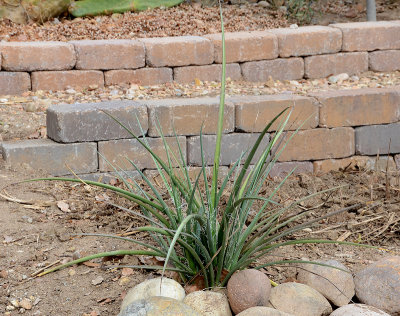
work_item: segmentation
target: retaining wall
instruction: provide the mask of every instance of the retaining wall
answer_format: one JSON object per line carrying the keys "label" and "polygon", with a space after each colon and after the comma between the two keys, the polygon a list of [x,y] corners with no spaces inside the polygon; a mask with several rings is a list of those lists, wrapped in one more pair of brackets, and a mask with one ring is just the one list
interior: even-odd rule
{"label": "retaining wall", "polygon": [[[219,33],[201,37],[195,36],[152,38],[132,40],[89,40],[65,42],[0,42],[0,94],[19,94],[29,90],[61,90],[68,87],[83,88],[93,85],[99,86],[127,84],[151,85],[171,82],[188,83],[196,79],[211,81],[219,81],[221,70],[221,38]],[[318,78],[345,72],[350,75],[364,72],[368,70],[379,71],[394,71],[400,69],[400,21],[388,22],[363,22],[339,24],[328,26],[311,26],[263,31],[226,33],[227,63],[227,76],[234,80],[266,81],[270,76],[274,79],[285,80],[307,78]]]}

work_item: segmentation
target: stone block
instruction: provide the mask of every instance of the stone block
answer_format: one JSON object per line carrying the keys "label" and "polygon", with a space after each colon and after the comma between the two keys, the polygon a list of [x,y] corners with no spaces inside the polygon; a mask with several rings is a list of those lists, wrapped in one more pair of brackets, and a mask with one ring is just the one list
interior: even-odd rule
{"label": "stone block", "polygon": [[[317,105],[312,98],[295,95],[281,94],[279,95],[247,96],[230,98],[229,100],[235,104],[235,125],[236,129],[247,132],[261,132],[273,118],[287,107],[294,107],[286,127],[285,130],[295,130],[301,126],[301,129],[308,129],[318,127],[319,115],[319,110]],[[270,131],[276,131],[286,113],[271,126]]]}
{"label": "stone block", "polygon": [[293,171],[292,175],[302,174],[306,173],[307,174],[312,174],[314,169],[313,167],[313,163],[308,161],[303,161],[299,162],[295,161],[290,161],[292,162],[276,162],[272,168],[269,174],[269,176],[270,176],[274,178],[283,178]]}
{"label": "stone block", "polygon": [[[221,149],[221,155],[220,164],[223,165],[228,166],[236,162],[240,158],[241,154],[249,151],[256,141],[259,135],[255,133],[234,133],[232,134],[225,134],[222,136]],[[196,166],[202,166],[200,140],[200,136],[188,137],[188,164]],[[213,165],[216,140],[216,135],[204,135],[202,140],[203,144],[204,161],[206,165]],[[266,134],[252,162],[255,163],[262,153],[262,150],[265,149],[269,142],[269,135]],[[247,155],[243,156],[247,158]]]}
{"label": "stone block", "polygon": [[353,53],[342,53],[326,55],[312,56],[305,58],[305,76],[308,78],[322,78],[342,73],[347,73],[348,75],[352,75],[357,74],[368,71],[368,52],[355,52]]}
{"label": "stone block", "polygon": [[131,69],[143,67],[145,66],[145,50],[144,45],[142,42],[134,40],[81,40],[69,42],[74,45],[76,53],[76,62],[75,69],[90,70]]}
{"label": "stone block", "polygon": [[105,110],[113,116],[132,131],[136,135],[141,135],[141,127],[146,134],[148,124],[147,107],[133,101],[109,101],[109,102],[78,104],[64,104],[51,106],[47,110],[47,133],[48,137],[58,142],[68,143],[107,140],[125,138],[133,138],[128,132],[109,116],[104,113]]}
{"label": "stone block", "polygon": [[378,124],[397,122],[400,118],[400,94],[398,90],[390,88],[386,89],[379,89],[372,88],[368,89],[341,90],[322,92],[314,94],[320,103],[320,126],[327,127],[354,126]]}
{"label": "stone block", "polygon": [[304,62],[302,58],[290,58],[286,59],[278,58],[280,59],[262,61],[246,62],[241,65],[242,70],[242,74],[245,81],[259,82],[263,82],[267,81],[271,77],[275,80],[294,80],[303,78],[304,74]]}
{"label": "stone block", "polygon": [[29,73],[21,72],[0,72],[0,95],[19,95],[31,89],[31,79]]}
{"label": "stone block", "polygon": [[32,72],[32,91],[43,90],[51,90],[53,91],[64,90],[70,87],[78,89],[83,89],[88,87],[91,85],[96,85],[99,87],[104,87],[104,77],[103,72],[99,71],[89,70],[88,71],[82,70],[72,70],[68,71],[52,71]]}
{"label": "stone block", "polygon": [[68,70],[74,67],[76,60],[74,48],[72,44],[59,42],[7,42],[0,44],[0,50],[2,54],[2,68],[8,71],[24,71],[53,70]]}
{"label": "stone block", "polygon": [[393,23],[388,21],[379,21],[377,22],[363,22],[343,23],[333,24],[330,26],[342,30],[342,51],[368,51],[392,49],[400,49],[400,24]]}
{"label": "stone block", "polygon": [[214,60],[214,48],[212,42],[208,39],[196,36],[182,36],[178,37],[173,37],[151,38],[139,39],[144,43],[146,50],[146,65],[153,67],[176,66],[198,65],[211,64]]}
{"label": "stone block", "polygon": [[[124,139],[120,140],[115,140],[100,142],[98,144],[99,156],[99,167],[100,171],[113,171],[113,168],[108,164],[110,163],[118,169],[129,170],[137,170],[128,162],[127,158],[134,162],[139,169],[153,169],[157,167],[148,151],[135,139]],[[154,153],[167,163],[167,157],[162,138],[147,138],[148,145]],[[180,158],[179,148],[175,137],[166,137],[165,140],[170,149],[179,160]],[[186,158],[186,137],[178,137],[178,141],[184,158]],[[173,167],[177,167],[178,163],[171,157]]]}
{"label": "stone block", "polygon": [[71,170],[77,174],[82,173],[88,173],[96,171],[98,167],[97,150],[97,144],[95,143],[60,144],[47,139],[42,139],[38,140],[26,140],[10,142],[3,142],[2,145],[3,158],[8,166],[15,168],[31,168],[37,171],[41,170],[46,173],[56,176],[67,175],[71,174]]}
{"label": "stone block", "polygon": [[346,127],[340,127],[342,128],[326,129],[322,128],[300,131],[289,140],[289,138],[293,132],[287,132],[285,140],[289,142],[278,159],[280,161],[294,161],[317,160],[333,158],[342,158],[354,155],[355,150],[354,131],[352,128]]}
{"label": "stone block", "polygon": [[377,161],[377,157],[363,156],[352,156],[352,157],[340,159],[332,159],[315,161],[313,162],[314,168],[314,172],[319,174],[326,173],[331,171],[350,170],[369,170],[386,171],[387,164],[389,164],[388,169],[390,171],[396,170],[396,166],[393,157],[387,156],[379,156],[379,159]]}
{"label": "stone block", "polygon": [[278,37],[279,47],[279,57],[302,56],[328,54],[339,52],[341,50],[342,42],[342,34],[340,30],[324,26],[305,26],[294,29],[290,28],[282,28],[270,30],[270,31]]}
{"label": "stone block", "polygon": [[[179,83],[193,83],[197,79],[204,81],[221,81],[222,65],[213,64],[215,65],[194,66],[180,67],[174,68],[174,80]],[[229,78],[233,80],[241,80],[242,77],[240,65],[235,63],[236,64],[226,64],[226,78]]]}
{"label": "stone block", "polygon": [[[251,32],[229,32],[225,33],[226,61],[228,63],[273,59],[278,57],[278,41],[275,35],[266,31],[255,31]],[[222,63],[222,39],[221,34],[212,34],[204,36],[211,40],[214,45],[214,58],[216,63]]]}
{"label": "stone block", "polygon": [[369,69],[373,71],[391,72],[395,71],[400,70],[400,50],[387,50],[385,51],[377,51],[369,53]]}
{"label": "stone block", "polygon": [[130,179],[139,180],[141,179],[141,174],[137,171],[119,171],[118,173],[116,172],[100,172],[83,174],[79,174],[78,177],[83,180],[86,181],[92,181],[104,183],[106,184],[110,184],[111,182],[119,180],[121,177],[126,180]]}
{"label": "stone block", "polygon": [[[362,155],[378,155],[376,154],[384,155],[389,153],[394,154],[400,153],[400,123],[392,123],[394,124],[380,125],[374,125],[358,127],[355,129],[356,153]],[[390,148],[388,147],[390,142]]]}
{"label": "stone block", "polygon": [[105,85],[111,85],[134,84],[145,86],[143,85],[157,85],[167,83],[173,81],[173,70],[170,68],[160,67],[162,68],[144,68],[133,70],[112,70],[105,72]]}
{"label": "stone block", "polygon": [[[165,136],[182,135],[199,135],[202,127],[203,134],[215,134],[217,130],[219,107],[219,98],[191,98],[167,99],[142,101],[142,104],[147,105],[149,110],[149,136],[160,136],[157,127],[161,127],[162,132]],[[225,104],[225,110],[223,130],[224,133],[233,132],[235,121],[234,104],[228,101]]]}
{"label": "stone block", "polygon": [[[157,169],[146,169],[144,172],[145,176],[151,180],[156,179],[156,183],[162,183],[162,178],[160,174]],[[187,171],[190,179],[192,182],[194,184],[200,172],[202,172],[202,167],[189,166]],[[219,173],[219,179],[223,179],[227,176],[229,172],[229,168],[226,166],[220,166]],[[207,166],[205,169],[208,180],[211,179],[213,171],[213,167]],[[182,169],[176,168],[174,173],[182,179],[186,179]],[[199,183],[203,183],[203,175],[201,175],[199,179]],[[164,174],[167,178],[167,175],[164,171]]]}

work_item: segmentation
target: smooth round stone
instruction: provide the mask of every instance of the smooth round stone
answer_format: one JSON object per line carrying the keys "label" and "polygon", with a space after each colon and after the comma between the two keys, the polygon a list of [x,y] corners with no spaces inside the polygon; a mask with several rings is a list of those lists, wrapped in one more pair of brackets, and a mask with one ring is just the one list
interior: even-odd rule
{"label": "smooth round stone", "polygon": [[227,286],[228,298],[232,311],[237,314],[251,307],[260,306],[267,306],[271,290],[271,284],[268,277],[260,271],[252,269],[245,269],[247,270],[238,271],[232,275],[228,282]]}
{"label": "smooth round stone", "polygon": [[150,298],[138,300],[133,302],[126,306],[126,308],[122,310],[118,316],[202,316],[194,310],[189,306],[180,301],[170,298],[160,296],[156,296]]}
{"label": "smooth round stone", "polygon": [[[167,278],[162,278],[162,283],[160,278],[153,279],[147,280],[137,285],[130,290],[129,291],[122,302],[121,309],[122,310],[131,303],[135,301],[149,298],[155,296],[160,296],[172,298],[181,301],[185,298],[185,291],[179,283],[174,280]],[[160,281],[161,283],[161,292],[160,289]]]}
{"label": "smooth round stone", "polygon": [[356,295],[361,302],[368,305],[373,306],[379,309],[383,310],[392,315],[400,315],[400,255],[383,259],[368,266],[364,269],[356,273],[354,280],[355,282]]}
{"label": "smooth round stone", "polygon": [[318,261],[316,262],[336,267],[348,271],[348,272],[329,267],[312,264],[306,264],[302,265],[298,273],[297,278],[298,281],[311,287],[316,290],[336,306],[340,306],[347,305],[351,300],[355,293],[355,287],[352,275],[349,269],[341,263],[335,260],[327,260],[325,261]]}
{"label": "smooth round stone", "polygon": [[272,306],[278,310],[298,316],[323,316],[328,315],[332,312],[332,308],[327,299],[317,291],[310,287],[304,284],[291,282],[281,284],[276,287],[272,288],[269,300]]}
{"label": "smooth round stone", "polygon": [[198,312],[203,316],[230,316],[232,315],[227,297],[224,294],[210,291],[198,291],[190,293],[186,296],[183,302],[187,305],[191,307]]}
{"label": "smooth round stone", "polygon": [[295,316],[269,307],[265,307],[257,306],[259,307],[254,307],[247,309],[236,315],[237,316]]}
{"label": "smooth round stone", "polygon": [[333,312],[330,316],[390,316],[390,315],[372,306],[370,306],[362,304],[350,304],[341,307]]}

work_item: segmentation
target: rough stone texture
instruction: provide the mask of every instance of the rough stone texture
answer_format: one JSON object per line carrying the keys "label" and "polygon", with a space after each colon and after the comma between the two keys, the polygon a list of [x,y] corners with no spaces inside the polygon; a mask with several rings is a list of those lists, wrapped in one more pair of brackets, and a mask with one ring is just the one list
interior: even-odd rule
{"label": "rough stone texture", "polygon": [[[325,129],[321,128],[310,130],[299,131],[289,142],[285,149],[282,153],[278,160],[281,161],[293,161],[314,160],[318,160],[332,158],[342,158],[354,155],[355,149],[354,132],[353,128],[343,128]],[[287,132],[288,138],[291,132]],[[309,145],[313,143],[313,147]]]}
{"label": "rough stone texture", "polygon": [[[285,129],[288,130],[295,130],[301,126],[301,129],[306,129],[315,128],[318,124],[319,118],[318,107],[312,98],[295,95],[282,94],[278,95],[248,96],[229,98],[235,104],[236,128],[242,131],[249,132],[261,132],[273,118],[287,107],[293,107],[293,111]],[[282,120],[287,115],[284,114],[271,126],[270,130],[273,131],[277,130]]]}
{"label": "rough stone texture", "polygon": [[[162,179],[157,169],[146,169],[143,174],[151,180],[155,178],[156,178],[158,183],[161,183]],[[188,174],[191,181],[195,182],[200,172],[202,172],[202,167],[199,167],[189,166],[188,170]],[[221,179],[225,178],[228,174],[229,172],[229,168],[225,166],[220,166],[218,174],[220,179]],[[211,177],[213,172],[213,169],[210,165],[209,167],[205,167],[206,175],[209,179]],[[186,179],[181,169],[177,168],[175,170],[175,174],[179,176],[180,178],[185,179]],[[199,183],[203,182],[203,175],[201,175],[199,179]],[[168,175],[164,172],[165,176],[167,176]]]}
{"label": "rough stone texture", "polygon": [[[350,302],[355,293],[355,287],[352,275],[349,269],[341,263],[335,260],[317,260],[316,262],[339,268],[343,270],[312,264],[305,264],[298,270],[297,279],[298,281],[311,287],[316,290],[336,306],[344,306]],[[346,270],[347,272],[341,271]]]}
{"label": "rough stone texture", "polygon": [[66,70],[71,69],[75,66],[76,58],[74,48],[72,44],[57,42],[8,42],[0,44],[0,50],[2,54],[2,68],[8,71],[26,71],[51,70]]}
{"label": "rough stone texture", "polygon": [[54,90],[52,91],[63,90],[69,88],[69,87],[81,89],[89,87],[91,85],[96,85],[99,87],[104,87],[104,74],[100,71],[95,71],[91,70],[87,71],[81,70],[73,70],[69,71],[54,71],[32,72],[32,91],[43,90]]}
{"label": "rough stone texture", "polygon": [[[212,65],[196,66],[178,67],[174,69],[174,80],[179,83],[193,83],[197,79],[204,81],[221,81],[222,65],[217,65],[216,64]],[[229,78],[233,80],[241,80],[242,76],[241,73],[241,69],[239,64],[233,63],[235,64],[226,64],[226,78]]]}
{"label": "rough stone texture", "polygon": [[78,174],[81,173],[88,173],[96,171],[98,166],[97,151],[96,143],[59,144],[47,139],[39,140],[28,140],[9,142],[3,142],[2,145],[3,158],[8,165],[15,167],[26,167],[31,168],[37,171],[41,170],[46,173],[56,176],[71,174],[71,170]]}
{"label": "rough stone texture", "polygon": [[257,306],[267,306],[271,290],[271,284],[269,279],[266,275],[259,271],[254,269],[245,269],[247,270],[238,271],[233,274],[229,280],[227,286],[227,294],[232,311],[237,314],[249,308]]}
{"label": "rough stone texture", "polygon": [[277,35],[279,44],[279,57],[302,56],[325,54],[335,53],[341,50],[342,42],[342,35],[341,31],[330,27],[322,26],[307,26],[294,29],[290,28],[283,28],[270,30],[273,34]]}
{"label": "rough stone texture", "polygon": [[370,156],[354,156],[349,158],[337,159],[332,159],[316,161],[313,162],[314,170],[315,173],[326,173],[331,171],[346,170],[371,170],[386,171],[387,164],[389,164],[388,169],[392,171],[396,169],[396,165],[392,157],[384,156],[379,156],[378,162],[376,156],[368,157]]}
{"label": "rough stone texture", "polygon": [[196,311],[203,316],[230,316],[232,315],[227,297],[224,294],[210,291],[196,291],[191,293],[186,296],[183,302],[194,309]]}
{"label": "rough stone texture", "polygon": [[131,69],[143,67],[145,66],[145,51],[144,44],[141,42],[133,40],[81,40],[79,41],[74,41],[70,42],[75,48],[77,58],[75,68],[87,70],[88,69],[102,70],[117,69]]}
{"label": "rough stone texture", "polygon": [[[99,167],[100,171],[113,171],[113,168],[101,157],[105,157],[113,166],[121,167],[124,170],[134,170],[134,167],[125,159],[127,158],[133,161],[137,165],[139,169],[143,169],[147,168],[152,169],[156,168],[155,164],[151,156],[137,140],[133,139],[124,139],[122,140],[116,140],[100,142],[98,144],[98,149],[101,156],[99,158]],[[162,138],[146,138],[150,147],[156,155],[158,155],[165,162],[167,158]],[[165,139],[168,145],[176,157],[180,157],[179,150],[175,137],[166,137]],[[184,157],[186,157],[186,137],[177,137]],[[178,165],[174,160],[171,165],[177,167]]]}
{"label": "rough stone texture", "polygon": [[390,315],[372,306],[370,306],[362,304],[351,304],[343,306],[337,309],[332,313],[331,312],[330,316],[390,316]]}
{"label": "rough stone texture", "polygon": [[243,311],[240,313],[235,316],[295,316],[269,307],[264,307],[258,306],[256,307],[252,307]]}
{"label": "rough stone texture", "polygon": [[160,68],[144,68],[133,70],[112,70],[104,72],[105,80],[105,84],[108,85],[137,84],[138,85],[157,85],[167,83],[173,81],[173,70],[170,68],[162,67]]}
{"label": "rough stone texture", "polygon": [[[257,139],[260,134],[252,134],[235,133],[231,134],[226,134],[222,136],[220,164],[228,166],[235,162],[239,159],[241,154],[249,151]],[[188,137],[188,163],[197,166],[202,166],[200,144],[200,136]],[[214,160],[214,156],[216,139],[216,135],[203,135],[203,144],[204,160],[206,165],[212,165]],[[252,161],[254,164],[260,156],[263,150],[268,145],[269,139],[269,135],[266,135]],[[247,155],[244,155],[244,159],[248,156]]]}
{"label": "rough stone texture", "polygon": [[367,51],[391,49],[400,49],[400,24],[384,21],[380,21],[378,22],[364,22],[344,23],[332,24],[331,27],[339,28],[342,32],[342,51]]}
{"label": "rough stone texture", "polygon": [[395,162],[398,170],[400,170],[400,155],[395,155]]}
{"label": "rough stone texture", "polygon": [[146,51],[146,61],[147,65],[152,67],[175,66],[198,65],[211,64],[214,60],[214,48],[212,42],[208,39],[196,36],[182,36],[178,37],[148,38],[140,39],[145,45]]}
{"label": "rough stone texture", "polygon": [[52,106],[47,109],[47,133],[48,137],[58,142],[67,143],[106,140],[125,138],[133,138],[128,132],[104,112],[105,110],[113,116],[132,131],[136,135],[142,135],[142,129],[145,134],[148,127],[147,107],[140,104],[134,101],[107,101],[109,102],[78,104],[65,104]]}
{"label": "rough stone texture", "polygon": [[303,78],[304,74],[304,62],[302,58],[291,58],[285,59],[277,58],[279,59],[271,60],[250,62],[246,62],[241,65],[243,78],[247,81],[257,82],[266,81],[271,77],[275,80],[292,80],[299,79]]}
{"label": "rough stone texture", "polygon": [[269,300],[271,305],[275,308],[281,311],[298,316],[322,316],[329,315],[332,311],[332,307],[324,296],[314,289],[304,284],[291,282],[281,284],[276,287],[272,288],[270,298]]}
{"label": "rough stone texture", "polygon": [[374,125],[358,127],[355,129],[356,153],[359,154],[364,155],[389,154],[389,142],[390,144],[390,153],[400,153],[400,123],[392,123],[394,124],[382,125]]}
{"label": "rough stone texture", "polygon": [[[186,98],[143,101],[141,103],[148,106],[149,112],[149,136],[160,136],[157,127],[161,127],[162,132],[165,136],[172,135],[199,135],[202,127],[203,134],[209,134],[216,133],[218,121],[219,102],[219,98],[196,98],[190,99]],[[225,109],[223,132],[228,133],[234,131],[234,105],[230,102],[225,102]]]}
{"label": "rough stone texture", "polygon": [[391,72],[395,71],[400,70],[400,50],[387,50],[385,51],[377,51],[369,53],[369,69],[373,71]]}
{"label": "rough stone texture", "polygon": [[[237,32],[225,33],[226,59],[227,63],[251,61],[270,59],[278,58],[278,41],[275,35],[266,31],[254,31],[252,32]],[[213,34],[205,36],[205,37],[211,40],[214,45],[214,54],[216,63],[222,63],[222,39],[221,34]]]}
{"label": "rough stone texture", "polygon": [[102,173],[98,172],[94,173],[78,174],[79,178],[85,181],[92,181],[99,182],[107,184],[109,184],[112,182],[122,178],[126,180],[129,179],[140,179],[141,177],[139,172],[137,171],[126,171],[122,172],[122,171],[118,173],[116,172],[106,172]]}
{"label": "rough stone texture", "polygon": [[362,270],[356,273],[354,278],[356,289],[356,295],[360,302],[381,309],[394,316],[400,315],[400,256],[395,256],[382,259],[368,266]]}
{"label": "rough stone texture", "polygon": [[145,300],[155,296],[159,296],[167,298],[171,298],[178,301],[183,301],[185,297],[185,290],[179,283],[172,279],[167,278],[156,278],[147,280],[137,285],[128,291],[123,300],[121,307],[121,311],[125,309],[129,305],[133,302],[140,300]]}
{"label": "rough stone texture", "polygon": [[[314,170],[313,163],[311,162],[297,162],[293,161],[295,162],[277,162],[272,168],[269,174],[271,177],[278,178],[283,178],[288,174],[293,171],[294,175],[298,174],[307,173],[311,174]],[[295,169],[294,171],[292,170]]]}
{"label": "rough stone texture", "polygon": [[0,72],[0,95],[19,95],[26,91],[31,90],[31,79],[29,73],[21,72]]}
{"label": "rough stone texture", "polygon": [[320,111],[320,126],[328,127],[355,126],[377,124],[397,122],[400,118],[400,93],[395,89],[372,89],[341,90],[317,93],[314,95],[321,104]]}
{"label": "rough stone texture", "polygon": [[326,77],[330,75],[334,75],[342,73],[347,73],[348,75],[352,75],[357,74],[368,71],[368,52],[355,52],[353,53],[342,53],[326,55],[312,56],[305,58],[305,76],[308,78],[322,78]]}
{"label": "rough stone texture", "polygon": [[160,296],[155,296],[157,297],[152,297],[145,300],[140,300],[133,302],[120,312],[118,316],[137,316],[141,315],[152,316],[202,316],[200,314],[182,302],[173,299]]}

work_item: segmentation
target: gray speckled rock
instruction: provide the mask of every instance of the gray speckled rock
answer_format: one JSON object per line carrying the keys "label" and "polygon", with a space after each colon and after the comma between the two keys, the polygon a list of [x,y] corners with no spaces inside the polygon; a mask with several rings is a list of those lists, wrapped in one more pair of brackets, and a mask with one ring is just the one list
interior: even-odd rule
{"label": "gray speckled rock", "polygon": [[186,296],[183,302],[187,305],[191,307],[198,312],[203,316],[230,316],[232,315],[227,297],[224,294],[210,291],[198,291],[190,293]]}
{"label": "gray speckled rock", "polygon": [[342,306],[348,304],[355,293],[355,287],[352,275],[348,269],[341,263],[335,260],[328,260],[324,261],[317,261],[317,262],[340,268],[349,272],[345,272],[334,268],[312,264],[304,264],[299,271],[297,277],[298,281],[311,287],[319,292],[335,305],[338,306]]}
{"label": "gray speckled rock", "polygon": [[324,296],[309,286],[299,283],[291,282],[281,284],[276,287],[272,288],[270,298],[269,300],[272,307],[284,312],[298,316],[322,316],[329,315],[332,311],[332,307]]}
{"label": "gray speckled rock", "polygon": [[376,262],[368,266],[364,269],[356,273],[354,278],[356,289],[356,294],[360,302],[384,310],[392,315],[400,315],[400,256],[393,257],[389,257]]}
{"label": "gray speckled rock", "polygon": [[130,290],[129,291],[122,302],[121,309],[122,310],[131,303],[135,301],[149,298],[155,296],[160,296],[172,298],[181,301],[185,298],[185,291],[181,285],[177,282],[171,279],[166,278],[162,278],[161,292],[160,289],[160,284],[161,278],[157,278],[153,279],[147,280],[137,285]]}
{"label": "gray speckled rock", "polygon": [[257,306],[259,307],[254,307],[247,309],[244,311],[236,315],[237,316],[294,316],[294,315],[283,312],[269,307],[265,307]]}
{"label": "gray speckled rock", "polygon": [[144,299],[132,302],[123,309],[118,316],[200,316],[202,315],[192,309],[192,308],[180,301],[170,298],[160,296],[157,296],[146,299]]}
{"label": "gray speckled rock", "polygon": [[341,307],[333,312],[330,316],[390,316],[390,315],[372,306],[370,306],[362,304],[350,304]]}

